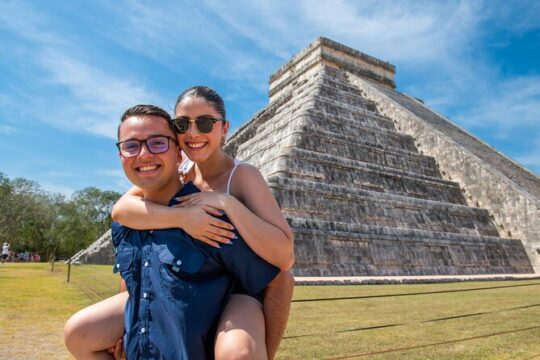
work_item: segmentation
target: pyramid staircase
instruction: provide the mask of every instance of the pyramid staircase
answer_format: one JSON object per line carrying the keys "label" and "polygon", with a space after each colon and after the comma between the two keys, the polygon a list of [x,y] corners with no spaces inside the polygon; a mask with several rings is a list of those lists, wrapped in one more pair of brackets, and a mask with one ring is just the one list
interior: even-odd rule
{"label": "pyramid staircase", "polygon": [[516,239],[500,237],[493,215],[486,209],[468,206],[464,191],[457,182],[443,179],[435,158],[420,153],[412,136],[400,132],[391,118],[382,114],[377,103],[369,99],[359,86],[350,82],[351,76],[366,78],[388,91],[393,93],[393,66],[321,37],[271,77],[270,104],[230,137],[225,151],[259,168],[273,192],[295,235],[296,263],[292,273],[297,276],[406,275],[433,275],[533,273],[531,262],[522,242]]}

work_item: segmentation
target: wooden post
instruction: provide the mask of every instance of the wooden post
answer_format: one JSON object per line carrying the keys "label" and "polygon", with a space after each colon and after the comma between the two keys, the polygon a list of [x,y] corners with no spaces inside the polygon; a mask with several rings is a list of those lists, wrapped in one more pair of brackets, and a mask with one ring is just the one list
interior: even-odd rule
{"label": "wooden post", "polygon": [[67,279],[68,284],[70,281],[71,264],[71,258],[69,258],[68,263]]}
{"label": "wooden post", "polygon": [[55,271],[54,270],[55,258],[54,253],[51,257],[51,272]]}

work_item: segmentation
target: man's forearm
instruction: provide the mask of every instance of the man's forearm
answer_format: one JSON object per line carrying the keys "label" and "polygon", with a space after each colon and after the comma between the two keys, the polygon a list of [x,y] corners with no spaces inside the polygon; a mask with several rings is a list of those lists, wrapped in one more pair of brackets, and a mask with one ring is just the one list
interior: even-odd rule
{"label": "man's forearm", "polygon": [[284,333],[286,329],[294,286],[294,279],[289,271],[281,271],[278,275],[268,286],[266,292],[263,306],[265,319],[266,335],[266,342],[268,359],[272,360],[275,356]]}

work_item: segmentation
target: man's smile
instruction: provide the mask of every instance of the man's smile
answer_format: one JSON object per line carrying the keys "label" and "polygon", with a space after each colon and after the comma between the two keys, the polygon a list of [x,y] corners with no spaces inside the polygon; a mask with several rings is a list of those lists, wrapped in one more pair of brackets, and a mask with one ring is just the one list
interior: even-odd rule
{"label": "man's smile", "polygon": [[158,164],[153,164],[151,165],[147,165],[136,167],[135,170],[140,173],[149,173],[153,172],[162,166]]}

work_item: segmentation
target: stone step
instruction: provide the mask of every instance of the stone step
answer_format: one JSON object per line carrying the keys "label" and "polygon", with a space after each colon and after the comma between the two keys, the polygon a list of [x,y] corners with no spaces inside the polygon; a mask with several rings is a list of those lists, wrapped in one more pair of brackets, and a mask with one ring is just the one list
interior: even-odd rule
{"label": "stone step", "polygon": [[[251,131],[250,136],[238,147],[238,151],[243,151],[240,149],[256,148],[269,139],[274,142],[281,140],[279,131],[285,131],[289,133],[296,130],[302,123],[302,128],[309,132],[315,129],[320,129],[327,132],[333,132],[338,137],[356,133],[365,133],[368,139],[358,138],[359,142],[371,139],[375,142],[387,144],[387,147],[391,147],[396,151],[400,151],[402,148],[408,151],[417,152],[412,139],[408,136],[397,133],[388,121],[367,113],[357,115],[356,119],[352,119],[336,117],[328,117],[322,110],[318,110],[314,107],[315,100],[311,98],[307,98],[302,102],[300,99],[295,106],[287,111],[274,116],[272,122],[264,121],[258,121],[256,129]],[[290,124],[294,122],[298,123],[296,127]],[[390,142],[394,139],[394,143]]]}
{"label": "stone step", "polygon": [[[378,169],[396,174],[405,173],[410,176],[417,177],[428,177],[432,179],[440,179],[439,172],[432,158],[401,154],[384,151],[375,148],[365,147],[365,151],[361,155],[361,159],[355,160],[330,153],[317,152],[294,147],[289,147],[278,152],[264,148],[257,151],[243,153],[241,159],[249,163],[256,164],[260,171],[268,175],[278,171],[285,171],[285,167],[296,159],[309,159],[312,163],[331,164],[334,168],[340,166],[355,171],[360,171],[365,168],[367,163],[373,165],[371,168]],[[322,169],[318,172],[313,169],[306,168],[305,174],[320,179],[326,178]],[[282,144],[271,144],[268,146],[278,146]]]}
{"label": "stone step", "polygon": [[311,153],[316,157],[321,154],[330,161],[343,161],[345,165],[357,161],[369,163],[433,177],[440,177],[440,173],[434,159],[417,153],[399,149],[382,146],[361,140],[356,142],[332,138],[328,138],[326,134],[316,133],[311,134],[305,132],[297,134],[293,134],[292,146],[300,148]]}
{"label": "stone step", "polygon": [[336,87],[331,81],[325,80],[318,82],[314,88],[316,96],[323,98],[344,106],[356,109],[356,110],[361,109],[366,110],[376,115],[380,115],[377,111],[375,103],[361,96],[358,90],[351,86],[349,86],[346,90],[341,87]]}
{"label": "stone step", "polygon": [[389,119],[379,114],[366,109],[362,109],[354,108],[340,102],[334,101],[315,95],[310,97],[306,97],[305,102],[309,106],[304,106],[308,109],[308,113],[314,112],[326,119],[333,119],[339,121],[344,121],[344,127],[348,120],[359,125],[358,126],[369,127],[378,130],[388,130],[397,132],[394,123]]}
{"label": "stone step", "polygon": [[237,155],[238,147],[244,144],[244,142],[254,137],[258,136],[268,123],[273,123],[280,118],[288,118],[300,109],[305,104],[302,102],[296,102],[297,98],[293,96],[298,94],[289,93],[280,97],[259,111],[247,122],[234,131],[224,146],[225,151],[233,156]]}
{"label": "stone step", "polygon": [[281,171],[267,175],[272,176],[283,176],[287,178],[294,178],[350,187],[356,189],[361,189],[439,201],[457,204],[466,205],[466,201],[457,183],[436,178],[407,173],[392,168],[369,166],[370,164],[357,162],[354,167],[325,160],[320,158],[306,157],[300,156],[286,159]]}
{"label": "stone step", "polygon": [[461,205],[365,190],[355,189],[343,186],[290,178],[286,179],[276,177],[267,180],[285,216],[315,219],[326,221],[349,222],[357,224],[377,225],[400,228],[413,228],[433,231],[480,235],[498,236],[498,233],[487,211],[483,209],[472,208]]}
{"label": "stone step", "polygon": [[[319,74],[314,77],[301,82],[289,93],[295,106],[304,104],[308,100],[318,99],[328,107],[332,109],[332,106],[351,110],[357,115],[364,116],[373,121],[372,126],[386,129],[395,130],[392,120],[380,114],[377,110],[376,105],[372,101],[365,98],[358,89],[347,82],[337,81],[323,74]],[[343,117],[338,116],[339,110],[332,110],[335,116],[341,120],[348,119],[357,120],[357,116],[351,116],[346,112],[347,116]],[[343,101],[335,94],[340,91],[344,96],[354,98],[354,104]],[[330,96],[326,96],[327,93],[333,94]],[[338,87],[333,89],[332,87]]]}
{"label": "stone step", "polygon": [[[338,155],[342,158],[357,161],[368,162],[385,166],[399,166],[406,171],[414,171],[431,176],[439,176],[438,169],[432,158],[421,155],[417,153],[389,146],[377,142],[384,138],[383,136],[365,131],[365,138],[354,139],[354,137],[336,136],[330,132],[315,128],[308,132],[302,129],[308,126],[303,119],[296,118],[290,121],[298,124],[294,126],[281,125],[277,123],[273,124],[273,131],[264,137],[255,136],[238,147],[236,157],[245,161],[257,163],[258,166],[263,164],[262,159],[269,156],[264,155],[272,152],[281,153],[286,148],[294,146],[318,153],[333,154]],[[407,163],[396,162],[396,159],[407,159]]]}
{"label": "stone step", "polygon": [[333,138],[337,140],[345,139],[344,140],[351,143],[360,142],[374,146],[399,152],[403,150],[410,152],[419,153],[411,136],[401,134],[393,130],[387,130],[370,126],[366,126],[356,121],[345,121],[334,118],[325,118],[320,114],[314,112],[310,112],[309,117],[309,122],[303,126],[306,133],[320,133],[326,135],[327,138]]}
{"label": "stone step", "polygon": [[527,256],[519,240],[505,239],[498,237],[460,234],[344,223],[287,217],[295,236],[295,248],[296,262],[292,272],[296,276],[345,276],[352,273],[359,275],[447,275],[472,274],[533,273]]}
{"label": "stone step", "polygon": [[[280,102],[279,106],[272,104],[255,116],[251,123],[254,128],[248,136],[243,136],[246,141],[241,144],[243,149],[257,144],[261,141],[270,137],[277,139],[275,131],[288,126],[292,116],[299,116],[305,113],[311,118],[315,117],[317,119],[310,119],[309,123],[313,124],[313,120],[320,119],[320,123],[317,126],[323,127],[330,131],[334,131],[338,134],[353,133],[359,131],[364,131],[368,128],[375,132],[390,133],[394,131],[393,139],[402,138],[405,146],[407,150],[415,151],[414,145],[411,139],[404,135],[399,134],[395,131],[393,123],[388,119],[372,111],[365,109],[357,110],[354,118],[343,118],[338,114],[329,119],[327,118],[328,113],[318,108],[322,106],[328,110],[328,106],[332,107],[332,104],[316,105],[321,102],[329,102],[324,99],[317,99],[317,86],[319,86],[320,79],[310,79],[312,80],[303,82],[301,86],[293,91],[289,97],[283,97],[275,102]],[[272,122],[265,121],[272,117]],[[242,137],[236,133],[234,137]],[[272,108],[272,111],[267,111],[268,108]],[[273,114],[270,116],[266,115],[269,113]],[[241,128],[238,133],[242,133]],[[395,147],[399,147],[397,143]],[[361,99],[361,101],[368,101]]]}
{"label": "stone step", "polygon": [[[320,115],[314,114],[307,115],[300,113],[289,115],[289,117],[277,118],[274,122],[261,125],[256,133],[249,139],[244,142],[239,148],[247,156],[278,142],[283,143],[289,143],[284,138],[294,133],[305,133],[305,137],[322,138],[320,142],[329,142],[335,144],[345,143],[348,149],[353,149],[357,143],[366,145],[407,155],[414,152],[414,156],[419,156],[413,140],[410,136],[400,134],[393,131],[379,130],[369,127],[364,127],[357,123],[351,121],[347,124],[333,119],[324,119]],[[360,133],[362,136],[352,136],[356,133]],[[338,152],[343,155],[343,152]]]}

